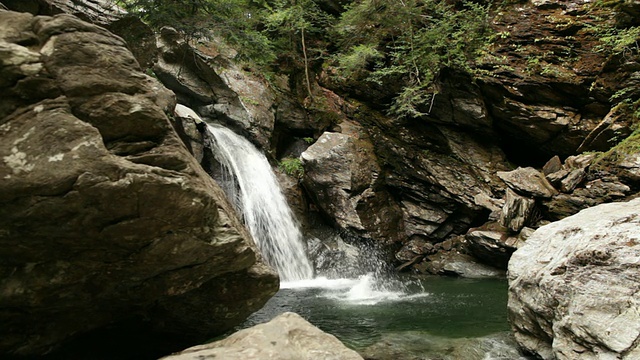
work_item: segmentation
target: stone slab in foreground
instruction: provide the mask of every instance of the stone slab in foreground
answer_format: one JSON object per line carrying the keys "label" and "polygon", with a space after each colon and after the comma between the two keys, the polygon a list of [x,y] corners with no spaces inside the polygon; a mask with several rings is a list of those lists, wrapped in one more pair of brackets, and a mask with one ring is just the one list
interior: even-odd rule
{"label": "stone slab in foreground", "polygon": [[311,324],[295,313],[288,312],[280,315],[269,322],[239,331],[223,340],[187,349],[180,353],[162,358],[162,360],[186,360],[209,359],[242,360],[259,360],[263,359],[282,360],[363,360],[361,356],[353,350],[349,349],[334,336],[326,333]]}

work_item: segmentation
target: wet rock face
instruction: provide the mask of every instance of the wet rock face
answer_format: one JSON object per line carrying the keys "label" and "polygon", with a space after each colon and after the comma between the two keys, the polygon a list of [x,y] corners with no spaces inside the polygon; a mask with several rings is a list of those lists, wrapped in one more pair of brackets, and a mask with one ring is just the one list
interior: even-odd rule
{"label": "wet rock face", "polygon": [[[571,156],[587,151],[605,151],[632,133],[634,118],[624,105],[638,100],[639,59],[636,50],[615,55],[611,40],[604,35],[637,24],[638,5],[633,0],[605,6],[594,6],[593,2],[546,0],[510,3],[491,15],[490,24],[495,36],[472,62],[473,76],[460,69],[444,69],[438,74],[437,94],[424,112],[429,114],[411,119],[395,119],[381,114],[402,83],[401,78],[381,89],[356,76],[342,81],[327,67],[320,78],[323,85],[359,100],[355,117],[372,140],[380,170],[379,181],[401,208],[405,232],[404,247],[396,259],[408,264],[416,253],[408,248],[418,240],[436,244],[454,235],[461,235],[485,221],[499,221],[506,229],[503,235],[514,236],[525,227],[534,227],[542,220],[557,220],[590,206],[623,198],[637,191],[640,163],[637,153],[637,138],[627,153],[615,153],[616,163],[600,171],[583,164],[569,164]],[[490,248],[482,244],[474,254],[504,266],[513,247],[507,252],[493,240],[499,252],[492,261],[479,250]],[[538,169],[552,156],[558,156],[542,173]]]}
{"label": "wet rock face", "polygon": [[[137,319],[152,333],[167,334],[183,345],[198,342],[229,329],[257,309],[277,290],[277,276],[258,260],[254,246],[217,185],[205,173],[189,153],[165,116],[175,105],[174,95],[152,78],[144,74],[121,38],[72,16],[34,17],[30,14],[0,11],[0,92],[2,96],[0,116],[0,259],[0,354],[35,356],[54,350],[68,338],[109,325],[117,330],[119,323]],[[245,291],[248,283],[253,291]]]}
{"label": "wet rock face", "polygon": [[628,87],[635,70],[629,64],[638,64],[633,55],[621,61],[618,56],[611,57],[601,33],[593,29],[620,28],[632,25],[620,18],[634,12],[634,2],[623,2],[613,7],[598,7],[587,1],[569,2],[550,0],[519,3],[499,13],[492,21],[495,32],[500,35],[489,54],[478,60],[477,67],[491,72],[491,77],[483,77],[479,83],[490,116],[497,131],[502,137],[505,150],[514,158],[532,165],[545,160],[554,155],[564,157],[588,150],[606,150],[617,137],[629,133],[629,118],[617,116],[610,98],[616,92]]}
{"label": "wet rock face", "polygon": [[640,198],[624,203],[615,203],[599,205],[582,211],[574,215],[540,228],[513,254],[509,263],[509,292],[508,311],[516,339],[521,346],[545,359],[600,359],[604,358],[635,359],[640,358],[640,316],[638,311],[640,304],[637,292],[640,287],[639,263],[640,255],[640,218],[638,214]]}
{"label": "wet rock face", "polygon": [[[633,194],[631,187],[622,182],[615,174],[621,174],[626,170],[623,161],[619,164],[610,164],[605,171],[596,170],[602,165],[594,162],[595,154],[585,154],[569,157],[558,167],[549,165],[553,159],[545,166],[547,170],[546,179],[561,192],[549,199],[543,200],[541,205],[547,217],[552,220],[558,220],[574,214],[583,209],[600,204],[613,201],[619,201],[629,195]],[[635,181],[625,179],[627,183],[635,186]]]}
{"label": "wet rock face", "polygon": [[503,185],[502,181],[495,175],[496,171],[506,170],[504,154],[495,146],[466,132],[458,132],[446,126],[434,125],[417,119],[398,123],[391,119],[373,115],[365,118],[383,172],[381,177],[390,193],[394,194],[400,204],[403,214],[406,239],[419,238],[437,242],[445,239],[452,234],[464,234],[477,217],[487,216],[495,207],[490,199],[499,198]]}

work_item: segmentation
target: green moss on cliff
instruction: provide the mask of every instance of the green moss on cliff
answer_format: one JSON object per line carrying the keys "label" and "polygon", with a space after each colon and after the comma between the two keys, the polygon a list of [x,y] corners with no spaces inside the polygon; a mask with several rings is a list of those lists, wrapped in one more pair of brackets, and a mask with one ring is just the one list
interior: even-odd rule
{"label": "green moss on cliff", "polygon": [[607,151],[599,153],[592,168],[595,170],[603,170],[620,165],[621,162],[629,158],[629,155],[640,154],[640,100],[638,100],[633,103],[628,99],[618,104],[615,108],[625,116],[631,118],[631,127],[633,131],[629,136],[624,139]]}

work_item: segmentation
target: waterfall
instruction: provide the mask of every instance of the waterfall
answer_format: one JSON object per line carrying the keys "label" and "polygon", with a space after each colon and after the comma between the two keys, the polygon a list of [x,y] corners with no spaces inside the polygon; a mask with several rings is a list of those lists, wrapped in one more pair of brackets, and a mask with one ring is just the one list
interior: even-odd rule
{"label": "waterfall", "polygon": [[[208,133],[213,140],[211,144],[211,153],[221,165],[221,173],[217,179],[227,196],[243,219],[266,262],[277,270],[282,281],[281,288],[319,288],[324,290],[318,296],[353,304],[375,304],[383,302],[404,300],[427,295],[424,291],[416,295],[402,282],[384,275],[384,264],[376,255],[375,249],[367,248],[357,249],[353,246],[344,244],[342,239],[338,239],[346,253],[331,261],[331,271],[320,271],[320,276],[313,279],[314,271],[305,251],[301,233],[268,161],[264,155],[247,140],[228,129],[220,126],[207,124]],[[336,255],[336,251],[322,244],[320,239],[316,239],[314,254],[316,258],[326,256]],[[202,121],[198,115],[190,109],[182,105],[176,105],[175,114],[180,117],[190,117],[197,121]],[[331,233],[316,234],[325,240],[332,237]]]}
{"label": "waterfall", "polygon": [[283,281],[292,281],[310,279],[314,272],[304,249],[302,235],[266,157],[250,142],[227,128],[207,124],[208,131],[214,140],[212,146],[213,155],[222,167],[222,186],[228,197],[241,215],[266,262],[275,268]]}

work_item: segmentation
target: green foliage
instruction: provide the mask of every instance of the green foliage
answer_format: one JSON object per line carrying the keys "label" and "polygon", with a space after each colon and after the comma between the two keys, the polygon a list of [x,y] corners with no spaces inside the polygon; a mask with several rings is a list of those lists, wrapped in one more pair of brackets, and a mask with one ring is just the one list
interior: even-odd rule
{"label": "green foliage", "polygon": [[222,37],[238,50],[240,57],[260,63],[270,62],[275,57],[271,42],[261,30],[260,14],[263,8],[260,4],[251,0],[116,0],[116,3],[134,15],[138,16],[155,29],[159,29],[164,26],[170,26],[181,32],[188,40],[193,39],[211,37],[215,35]]}
{"label": "green foliage", "polygon": [[319,1],[313,0],[275,0],[273,5],[264,19],[267,30],[277,35],[281,41],[276,42],[276,47],[279,51],[280,56],[284,59],[293,60],[294,66],[301,62],[304,72],[309,102],[314,101],[311,79],[311,74],[312,61],[316,58],[320,58],[324,49],[313,49],[308,46],[308,36],[313,36],[316,40],[322,38],[325,29],[331,21],[331,17],[319,7]]}
{"label": "green foliage", "polygon": [[309,31],[318,31],[323,24],[328,20],[328,16],[325,12],[321,10],[316,0],[276,0],[270,8],[265,18],[265,24],[272,30],[288,32],[289,31],[299,31],[303,29]]}
{"label": "green foliage", "polygon": [[437,93],[420,84],[416,84],[413,86],[406,86],[401,90],[400,94],[396,96],[389,110],[391,114],[395,114],[401,116],[417,117],[428,114],[431,109],[431,105],[425,113],[420,108],[429,101],[433,102]]}
{"label": "green foliage", "polygon": [[304,174],[304,169],[301,160],[298,158],[283,158],[280,162],[278,167],[287,174],[294,177],[298,179],[302,178]]}
{"label": "green foliage", "polygon": [[158,79],[158,78],[154,71],[150,68],[146,70],[146,74],[149,76],[154,77],[152,78]]}
{"label": "green foliage", "polygon": [[[322,60],[329,59],[328,49],[338,52],[331,59],[342,79],[348,78],[365,79],[385,87],[390,84],[400,82],[404,85],[389,106],[389,113],[398,116],[418,117],[429,112],[438,91],[437,80],[443,68],[461,68],[469,71],[469,62],[488,41],[488,8],[473,2],[453,2],[446,0],[356,0],[349,3],[338,21],[323,10],[322,0],[115,0],[130,12],[139,16],[153,27],[171,26],[179,30],[189,39],[209,38],[221,35],[242,57],[260,65],[262,72],[268,73],[269,66],[298,75],[303,68],[311,107],[317,99],[313,96],[312,81],[313,71]],[[495,36],[510,37],[510,33],[504,32]]]}
{"label": "green foliage", "polygon": [[619,101],[627,99],[628,95],[635,91],[634,90],[634,89],[630,87],[625,87],[615,92],[608,100],[612,102]]}
{"label": "green foliage", "polygon": [[599,38],[600,44],[594,48],[595,51],[613,55],[621,54],[626,55],[636,54],[640,53],[640,26],[620,27],[615,26],[613,23],[601,19],[595,24],[585,24],[585,31]]}
{"label": "green foliage", "polygon": [[[263,21],[266,28],[265,32],[270,35],[279,54],[297,57],[302,52],[300,38],[303,32],[309,36],[321,36],[333,20],[330,16],[321,9],[319,5],[319,1],[313,0],[277,0],[267,7],[264,13]],[[313,49],[316,56],[324,49]]]}
{"label": "green foliage", "polygon": [[303,140],[308,144],[312,144],[314,142],[314,138],[310,137],[304,137]]}
{"label": "green foliage", "polygon": [[616,164],[625,159],[630,155],[636,154],[640,153],[640,129],[636,129],[632,134],[609,150],[599,155],[596,159],[594,168],[596,168]]}
{"label": "green foliage", "polygon": [[374,62],[382,59],[384,55],[376,49],[375,44],[359,44],[350,49],[348,53],[336,57],[336,59],[341,76],[348,77],[354,76],[354,75]]}
{"label": "green foliage", "polygon": [[640,48],[639,44],[640,38],[640,27],[636,26],[623,29],[620,29],[613,27],[602,30],[600,36],[601,45],[595,48],[598,51],[603,51],[614,54],[625,53],[636,53],[640,52]]}
{"label": "green foliage", "polygon": [[594,170],[604,170],[613,165],[614,166],[627,159],[629,155],[640,154],[640,100],[633,101],[627,98],[617,104],[614,109],[619,116],[630,117],[631,121],[631,127],[632,133],[620,142],[617,136],[611,142],[619,142],[605,152],[597,153],[594,163],[591,168]]}
{"label": "green foliage", "polygon": [[469,69],[469,62],[484,45],[487,40],[486,32],[488,28],[488,11],[486,7],[475,3],[464,3],[457,9],[447,1],[437,0],[405,0],[397,2],[391,2],[380,0],[362,0],[351,3],[334,29],[340,37],[340,52],[336,57],[339,69],[353,73],[369,65],[373,60],[377,63],[368,80],[384,85],[386,81],[394,81],[399,78],[405,82],[406,86],[395,98],[390,107],[390,113],[399,116],[417,117],[428,113],[437,92],[436,81],[441,71],[446,67]]}

